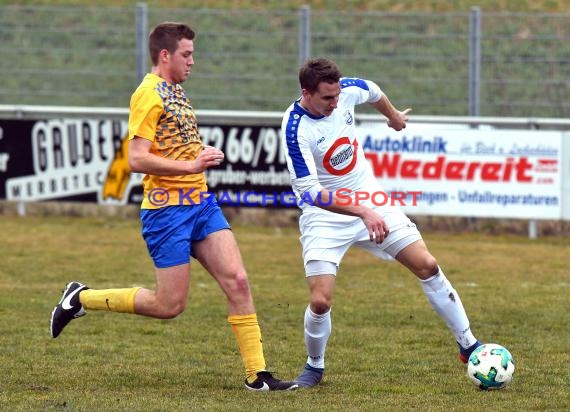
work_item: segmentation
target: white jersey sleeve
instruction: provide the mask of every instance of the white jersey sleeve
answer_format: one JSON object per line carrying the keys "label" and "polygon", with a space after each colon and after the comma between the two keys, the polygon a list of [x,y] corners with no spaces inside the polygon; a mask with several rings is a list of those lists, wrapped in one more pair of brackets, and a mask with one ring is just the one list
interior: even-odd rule
{"label": "white jersey sleeve", "polygon": [[356,78],[342,78],[340,81],[343,92],[346,91],[347,99],[347,104],[352,102],[353,106],[363,103],[373,103],[379,101],[383,95],[383,93],[380,88],[375,82],[368,80]]}

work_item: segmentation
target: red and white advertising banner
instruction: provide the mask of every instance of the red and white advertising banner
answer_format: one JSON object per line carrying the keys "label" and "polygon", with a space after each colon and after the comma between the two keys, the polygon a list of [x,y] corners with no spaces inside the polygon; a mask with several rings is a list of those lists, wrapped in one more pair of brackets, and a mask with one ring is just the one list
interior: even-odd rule
{"label": "red and white advertising banner", "polygon": [[363,126],[359,130],[361,144],[377,179],[386,191],[421,192],[414,206],[411,195],[407,196],[403,210],[410,215],[432,215],[535,219],[558,219],[562,217],[562,180],[561,173],[562,132],[555,131],[452,128],[411,124],[403,131],[397,132],[384,126]]}

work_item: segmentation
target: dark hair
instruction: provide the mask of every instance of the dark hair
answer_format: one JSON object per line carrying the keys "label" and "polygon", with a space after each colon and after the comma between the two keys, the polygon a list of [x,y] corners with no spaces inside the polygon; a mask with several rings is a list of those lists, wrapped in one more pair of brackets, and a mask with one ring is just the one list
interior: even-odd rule
{"label": "dark hair", "polygon": [[299,71],[299,81],[302,89],[306,89],[309,93],[313,93],[317,91],[318,87],[321,82],[331,83],[336,83],[341,79],[342,75],[336,63],[326,58],[313,58],[306,61],[301,67]]}
{"label": "dark hair", "polygon": [[179,41],[182,39],[186,39],[193,40],[195,36],[195,32],[188,26],[186,24],[174,22],[163,22],[155,27],[151,32],[149,36],[149,47],[150,57],[153,65],[157,65],[158,63],[160,51],[164,49],[168,50],[169,53],[173,53],[177,50]]}

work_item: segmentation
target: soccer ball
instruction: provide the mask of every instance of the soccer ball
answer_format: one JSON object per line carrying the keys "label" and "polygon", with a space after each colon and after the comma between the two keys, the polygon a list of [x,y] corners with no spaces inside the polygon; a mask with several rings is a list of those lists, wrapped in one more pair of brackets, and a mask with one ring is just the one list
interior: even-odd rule
{"label": "soccer ball", "polygon": [[515,368],[514,360],[510,352],[503,346],[496,344],[484,344],[473,351],[468,360],[467,367],[467,374],[471,381],[478,387],[483,390],[502,389],[511,382]]}

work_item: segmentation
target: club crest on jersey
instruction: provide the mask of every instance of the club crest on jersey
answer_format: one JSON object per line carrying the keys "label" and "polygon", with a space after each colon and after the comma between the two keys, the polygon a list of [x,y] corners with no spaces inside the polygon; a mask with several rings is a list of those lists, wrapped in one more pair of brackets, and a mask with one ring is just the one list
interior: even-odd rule
{"label": "club crest on jersey", "polygon": [[358,143],[356,139],[351,143],[349,137],[341,137],[335,141],[333,145],[327,151],[323,159],[323,167],[330,173],[334,175],[345,175],[354,169],[357,159],[357,153]]}
{"label": "club crest on jersey", "polygon": [[349,110],[347,110],[344,114],[345,121],[347,125],[351,125],[353,122],[353,117]]}

